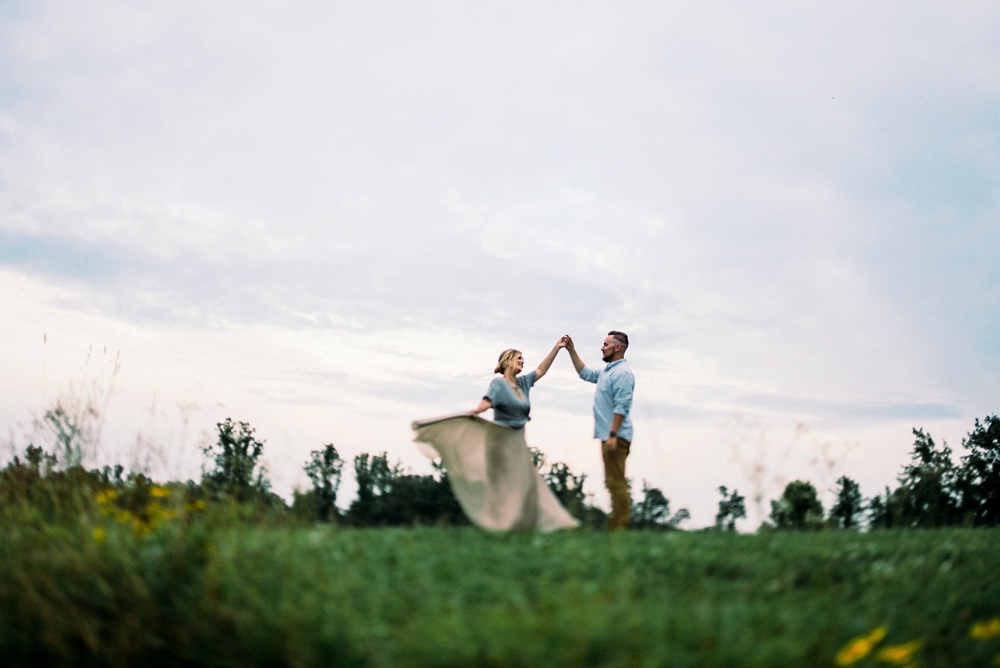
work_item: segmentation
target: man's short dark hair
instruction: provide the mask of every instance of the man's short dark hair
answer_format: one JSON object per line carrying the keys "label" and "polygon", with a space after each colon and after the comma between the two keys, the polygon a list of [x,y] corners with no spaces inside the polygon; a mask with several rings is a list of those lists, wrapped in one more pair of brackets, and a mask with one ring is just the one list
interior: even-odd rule
{"label": "man's short dark hair", "polygon": [[608,333],[608,336],[611,336],[616,343],[620,344],[623,348],[623,350],[628,348],[629,343],[628,336],[626,333],[619,331],[613,330]]}

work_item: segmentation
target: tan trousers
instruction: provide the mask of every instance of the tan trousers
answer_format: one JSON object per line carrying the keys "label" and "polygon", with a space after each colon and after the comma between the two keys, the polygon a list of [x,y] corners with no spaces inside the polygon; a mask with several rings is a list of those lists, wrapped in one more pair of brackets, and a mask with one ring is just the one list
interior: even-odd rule
{"label": "tan trousers", "polygon": [[601,442],[605,473],[605,483],[611,498],[611,514],[608,525],[609,530],[627,529],[630,521],[631,503],[630,491],[625,476],[625,463],[630,450],[630,442],[618,437],[616,449],[612,450],[608,448],[606,440]]}

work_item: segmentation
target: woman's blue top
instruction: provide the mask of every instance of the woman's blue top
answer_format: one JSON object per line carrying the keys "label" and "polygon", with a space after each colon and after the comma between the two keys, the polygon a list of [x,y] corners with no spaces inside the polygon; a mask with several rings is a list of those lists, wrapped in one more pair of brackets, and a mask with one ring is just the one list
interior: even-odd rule
{"label": "woman's blue top", "polygon": [[496,377],[492,380],[485,398],[489,400],[494,411],[494,421],[501,424],[517,428],[522,427],[529,419],[530,407],[529,392],[535,381],[537,374],[535,370],[525,374],[516,376],[515,381],[523,396],[519,398],[503,376]]}

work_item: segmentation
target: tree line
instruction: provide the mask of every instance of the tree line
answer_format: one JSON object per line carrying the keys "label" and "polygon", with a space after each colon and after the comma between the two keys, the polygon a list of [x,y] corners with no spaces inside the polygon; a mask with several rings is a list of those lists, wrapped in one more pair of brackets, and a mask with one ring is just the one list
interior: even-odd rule
{"label": "tree line", "polygon": [[[972,527],[997,526],[1000,522],[1000,418],[995,415],[976,420],[973,429],[962,441],[964,452],[957,465],[948,444],[937,444],[931,435],[920,429],[913,429],[915,439],[909,460],[897,478],[898,485],[866,499],[855,481],[846,476],[838,478],[834,502],[826,516],[814,485],[806,481],[797,480],[787,484],[780,499],[771,502],[769,521],[764,527],[779,529],[816,529],[826,527],[845,529],[929,528],[964,526]],[[723,511],[720,503],[720,517],[728,517]]]}
{"label": "tree line", "polygon": [[[310,487],[295,491],[290,502],[273,493],[267,471],[261,460],[265,445],[248,423],[228,419],[217,424],[217,440],[202,449],[207,461],[200,480],[167,484],[182,491],[188,503],[237,507],[260,516],[360,527],[431,525],[463,526],[469,523],[451,491],[447,472],[436,462],[430,475],[412,474],[386,454],[359,453],[351,462],[357,489],[354,499],[342,509],[338,496],[346,463],[332,442],[310,452],[303,465]],[[898,486],[866,499],[857,483],[844,475],[837,482],[836,499],[826,514],[814,485],[799,479],[788,484],[779,498],[770,502],[772,512],[760,528],[778,530],[915,528],[953,526],[996,526],[1000,520],[1000,417],[990,416],[976,423],[962,444],[966,451],[957,466],[947,445],[938,446],[929,434],[914,428],[915,441],[911,458],[898,477]],[[80,430],[67,413],[54,409],[44,417],[53,426],[55,453],[32,443],[0,471],[0,503],[25,502],[52,509],[81,490],[114,490],[122,504],[134,498],[133,507],[140,509],[153,484],[143,473],[126,472],[121,465],[86,470],[74,439]],[[565,462],[548,463],[543,453],[530,449],[537,470],[557,498],[585,527],[604,527],[607,513],[592,503],[584,490],[585,474],[576,475]],[[685,508],[673,512],[665,493],[644,481],[632,509],[632,528],[652,530],[675,530],[691,516]],[[745,500],[736,489],[718,488],[721,496],[713,529],[733,531],[746,514]]]}

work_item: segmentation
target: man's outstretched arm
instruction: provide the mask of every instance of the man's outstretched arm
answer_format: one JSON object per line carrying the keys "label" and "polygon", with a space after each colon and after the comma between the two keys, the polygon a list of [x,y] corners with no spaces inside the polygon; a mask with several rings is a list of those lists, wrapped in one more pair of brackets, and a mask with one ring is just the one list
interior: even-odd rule
{"label": "man's outstretched arm", "polygon": [[575,349],[575,344],[569,335],[565,335],[561,338],[565,343],[565,347],[569,353],[574,366],[578,374],[584,369],[585,365]]}

